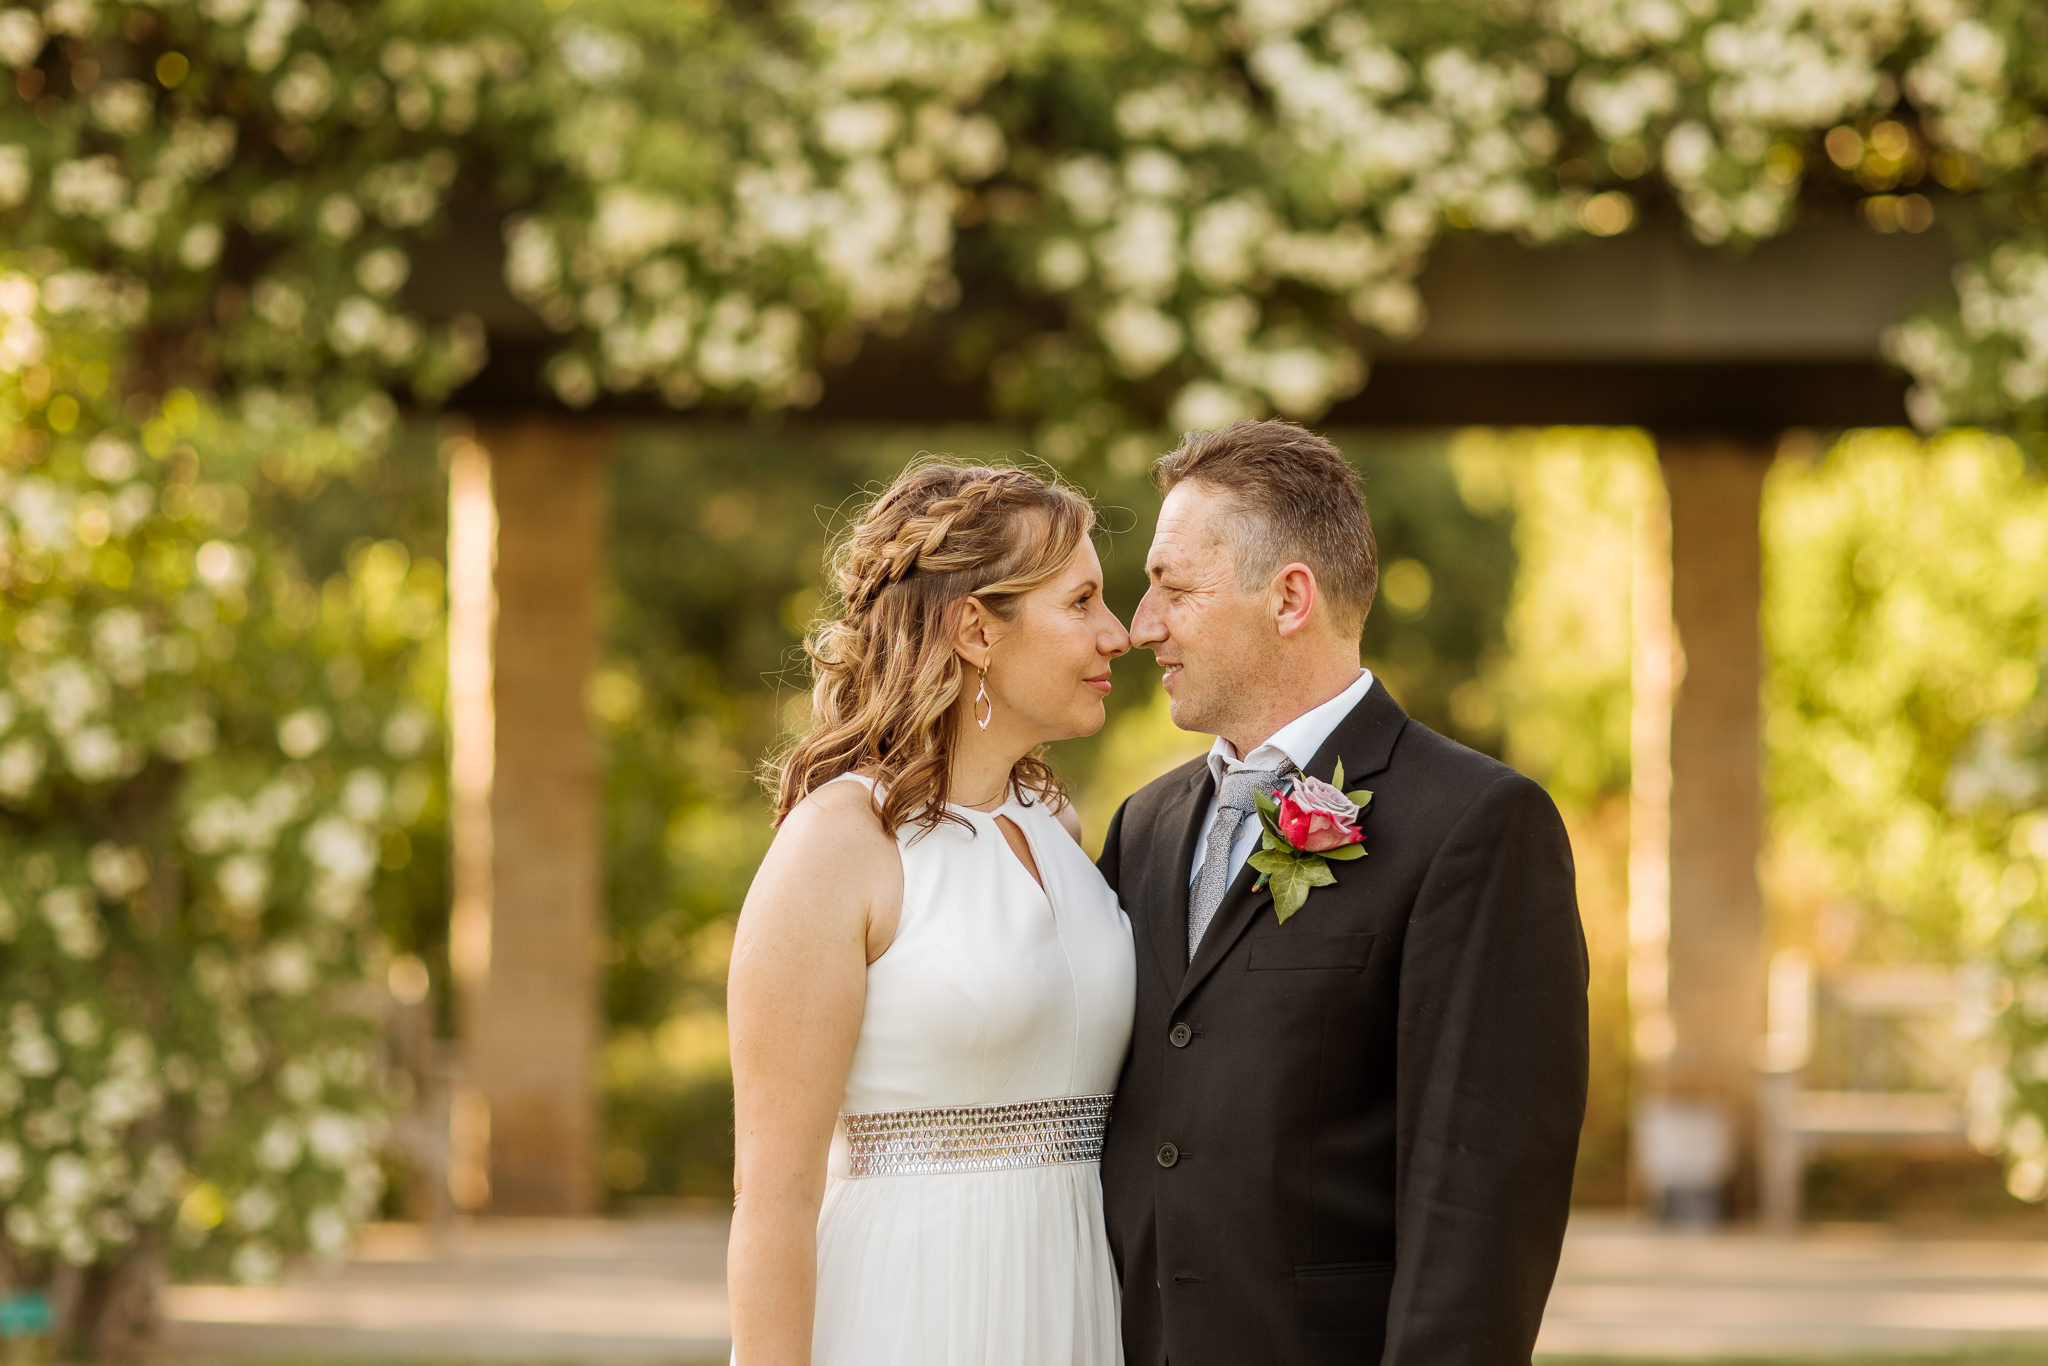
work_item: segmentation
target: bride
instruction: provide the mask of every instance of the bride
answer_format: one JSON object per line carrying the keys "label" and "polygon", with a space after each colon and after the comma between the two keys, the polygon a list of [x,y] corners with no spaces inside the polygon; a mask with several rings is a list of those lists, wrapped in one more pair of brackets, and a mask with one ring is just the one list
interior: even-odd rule
{"label": "bride", "polygon": [[1038,747],[1101,728],[1111,660],[1129,650],[1129,635],[1103,602],[1091,507],[1080,495],[1020,470],[931,464],[909,470],[865,512],[834,560],[843,610],[807,643],[816,676],[811,724],[779,767],[779,829],[741,913],[728,985],[739,1187],[727,1262],[736,1366],[1110,1366],[1121,1361],[1117,1287],[1105,1235],[1097,1166],[1109,1101],[1130,1033],[1135,975],[1128,919],[1078,844],[1079,823]]}

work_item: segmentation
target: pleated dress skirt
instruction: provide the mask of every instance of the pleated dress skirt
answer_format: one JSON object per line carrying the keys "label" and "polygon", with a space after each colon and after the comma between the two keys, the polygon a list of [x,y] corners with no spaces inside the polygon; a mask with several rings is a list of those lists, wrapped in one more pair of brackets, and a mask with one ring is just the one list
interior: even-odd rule
{"label": "pleated dress skirt", "polygon": [[1096,1163],[1073,1163],[1020,1169],[832,1179],[819,1224],[819,1273],[813,1359],[816,1366],[1111,1366],[1122,1361],[1115,1273],[1109,1261]]}

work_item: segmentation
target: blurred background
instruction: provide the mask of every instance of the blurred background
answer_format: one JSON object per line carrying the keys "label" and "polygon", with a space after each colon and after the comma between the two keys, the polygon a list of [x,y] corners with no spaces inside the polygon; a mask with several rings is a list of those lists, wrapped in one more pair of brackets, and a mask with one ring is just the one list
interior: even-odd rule
{"label": "blurred background", "polygon": [[[1929,0],[1853,7],[1581,0],[1356,6],[1313,0],[1124,3],[211,0],[196,6],[39,0],[0,11],[0,1333],[110,1355],[151,1340],[167,1279],[261,1282],[346,1257],[362,1225],[575,1216],[711,1217],[731,1200],[732,1134],[722,986],[738,904],[771,833],[758,767],[808,701],[798,640],[822,612],[824,548],[868,497],[920,452],[1046,465],[1097,498],[1113,608],[1135,605],[1156,506],[1146,469],[1185,429],[1275,413],[1327,430],[1362,471],[1384,558],[1363,656],[1413,716],[1540,779],[1567,817],[1592,960],[1593,1073],[1576,1200],[1668,1227],[1791,1230],[1839,1222],[2037,1237],[2048,1174],[2047,496],[2039,461],[2048,382],[2048,28],[2030,8]],[[1105,731],[1055,751],[1094,842],[1123,795],[1206,746],[1172,727],[1145,656],[1120,660]]]}

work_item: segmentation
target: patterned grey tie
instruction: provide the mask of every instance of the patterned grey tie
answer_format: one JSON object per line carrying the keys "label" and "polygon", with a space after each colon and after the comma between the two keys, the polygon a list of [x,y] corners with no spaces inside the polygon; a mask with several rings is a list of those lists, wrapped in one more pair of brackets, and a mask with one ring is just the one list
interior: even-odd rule
{"label": "patterned grey tie", "polygon": [[1216,815],[1208,834],[1203,859],[1190,894],[1187,928],[1188,957],[1191,961],[1232,880],[1231,851],[1246,818],[1256,813],[1255,793],[1273,794],[1292,765],[1279,770],[1240,769],[1226,773],[1219,786]]}

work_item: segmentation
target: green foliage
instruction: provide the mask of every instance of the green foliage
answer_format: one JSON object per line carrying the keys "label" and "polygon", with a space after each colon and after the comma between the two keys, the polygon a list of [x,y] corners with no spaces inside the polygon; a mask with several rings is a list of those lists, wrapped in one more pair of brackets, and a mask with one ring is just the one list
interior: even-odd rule
{"label": "green foliage", "polygon": [[1450,441],[1447,462],[1465,501],[1511,523],[1513,570],[1505,579],[1507,598],[1476,678],[1460,686],[1467,710],[1494,719],[1503,758],[1544,785],[1561,809],[1573,847],[1580,910],[1589,948],[1590,1086],[1579,1152],[1576,1196],[1591,1203],[1619,1203],[1626,1197],[1633,1049],[1629,998],[1628,858],[1632,613],[1638,521],[1662,510],[1652,442],[1640,432],[1555,429],[1545,431],[1464,431]]}
{"label": "green foliage", "polygon": [[1,1062],[0,1255],[13,1278],[46,1276],[55,1261],[91,1265],[167,1239],[189,1259],[261,1280],[294,1250],[336,1254],[382,1190],[376,1155],[388,1093],[380,1052],[383,946],[372,895],[430,806],[439,781],[438,724],[418,699],[439,693],[440,574],[385,543],[367,544],[325,585],[306,579],[288,551],[251,524],[252,497],[278,493],[276,452],[331,448],[335,434],[289,420],[234,417],[180,389],[158,403],[123,397],[110,338],[54,316],[33,279],[0,271],[14,341],[32,340],[37,363],[0,375],[0,837],[0,1000],[8,1001]]}
{"label": "green foliage", "polygon": [[1781,463],[1769,487],[1766,508],[1766,631],[1773,662],[1767,730],[1773,806],[1772,888],[1793,933],[1814,936],[1824,950],[1880,959],[1994,963],[2005,980],[1991,1039],[2008,1066],[1975,1094],[1974,1137],[2008,1152],[2011,1191],[2028,1200],[2048,1194],[2048,922],[2040,876],[2048,851],[2048,810],[2040,775],[2048,736],[2039,672],[2048,654],[2048,491],[2009,442],[1963,432],[1924,443],[1899,433],[1865,433],[1848,438],[1820,461]]}

